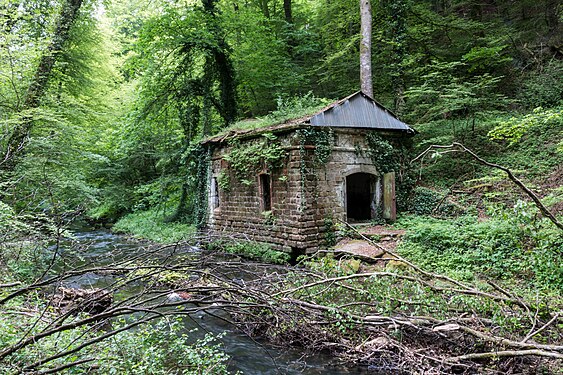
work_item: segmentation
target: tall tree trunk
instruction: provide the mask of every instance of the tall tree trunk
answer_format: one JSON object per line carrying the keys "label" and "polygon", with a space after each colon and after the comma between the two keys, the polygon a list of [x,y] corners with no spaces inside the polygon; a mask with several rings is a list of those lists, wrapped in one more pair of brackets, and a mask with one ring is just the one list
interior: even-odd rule
{"label": "tall tree trunk", "polygon": [[360,54],[360,77],[361,89],[363,93],[373,98],[372,70],[371,57],[371,45],[372,23],[372,17],[370,0],[360,0],[361,31]]}
{"label": "tall tree trunk", "polygon": [[[32,82],[27,91],[23,106],[24,110],[36,108],[39,106],[42,98],[46,92],[53,68],[57,60],[58,56],[63,49],[70,36],[70,31],[78,16],[83,0],[67,0],[65,4],[63,5],[51,43],[41,57]],[[13,157],[23,150],[28,136],[33,125],[33,120],[29,117],[24,117],[15,128],[6,145],[6,149],[1,151],[5,158],[0,164],[4,168],[9,166],[13,167]]]}
{"label": "tall tree trunk", "polygon": [[267,19],[269,19],[271,15],[270,16],[270,12],[268,4],[268,0],[260,0],[260,6],[264,15]]}
{"label": "tall tree trunk", "polygon": [[284,8],[284,13],[286,22],[290,24],[294,23],[293,22],[292,13],[292,1],[290,0],[284,0],[283,4]]}

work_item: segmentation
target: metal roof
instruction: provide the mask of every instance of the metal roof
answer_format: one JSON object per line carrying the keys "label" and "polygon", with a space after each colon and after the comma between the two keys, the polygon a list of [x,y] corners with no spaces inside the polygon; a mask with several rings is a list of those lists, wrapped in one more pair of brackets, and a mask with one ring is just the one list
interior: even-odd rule
{"label": "metal roof", "polygon": [[311,117],[307,122],[315,126],[348,127],[356,128],[373,129],[396,131],[402,131],[411,134],[415,134],[415,131],[405,123],[401,121],[390,111],[364,93],[360,91],[332,104]]}
{"label": "metal roof", "polygon": [[347,128],[369,129],[399,132],[411,136],[417,132],[406,124],[398,119],[394,114],[372,98],[360,91],[329,105],[318,112],[304,117],[288,120],[282,123],[262,128],[233,130],[203,140],[201,144],[212,143],[221,143],[231,138],[248,137],[252,137],[257,136],[266,132],[279,132],[288,131],[306,126],[323,126]]}

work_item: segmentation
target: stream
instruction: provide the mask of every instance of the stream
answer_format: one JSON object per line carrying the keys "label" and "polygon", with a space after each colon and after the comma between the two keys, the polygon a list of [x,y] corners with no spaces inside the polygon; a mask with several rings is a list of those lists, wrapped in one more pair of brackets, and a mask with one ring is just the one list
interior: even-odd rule
{"label": "stream", "polygon": [[[243,334],[227,323],[204,312],[200,312],[193,316],[182,318],[186,331],[195,340],[204,336],[207,331],[216,334],[225,333],[221,340],[223,351],[230,356],[229,368],[234,374],[237,370],[245,374],[365,374],[373,372],[364,367],[346,365],[325,354],[317,354],[304,356],[302,351],[296,349],[286,350],[281,350],[263,341],[256,341]],[[88,230],[80,229],[74,232],[74,240],[70,242],[62,242],[59,251],[62,260],[55,266],[54,272],[61,271],[67,265],[90,265],[97,266],[110,264],[126,257],[132,257],[145,250],[147,246],[128,240],[125,236],[114,234],[105,229],[95,230]],[[105,288],[115,280],[115,276],[91,272],[67,279],[64,286],[75,288]],[[116,301],[140,289],[144,285],[136,285],[123,292],[124,295],[115,295]],[[184,252],[198,253],[198,248],[187,248]]]}

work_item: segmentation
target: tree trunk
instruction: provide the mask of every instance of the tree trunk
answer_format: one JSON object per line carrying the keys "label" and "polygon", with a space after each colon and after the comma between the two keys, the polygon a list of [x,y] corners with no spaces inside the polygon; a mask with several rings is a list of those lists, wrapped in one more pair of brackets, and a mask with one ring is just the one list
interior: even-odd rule
{"label": "tree trunk", "polygon": [[293,23],[292,14],[292,1],[290,0],[284,0],[284,4],[283,2],[284,7],[284,11],[285,19],[287,23],[291,24]]}
{"label": "tree trunk", "polygon": [[360,0],[361,30],[360,55],[360,80],[362,92],[373,99],[372,71],[371,64],[371,44],[372,22],[371,5],[369,0]]}
{"label": "tree trunk", "polygon": [[270,19],[270,12],[268,4],[268,0],[261,0],[260,2],[260,6],[264,15],[267,19]]}
{"label": "tree trunk", "polygon": [[[59,55],[70,36],[70,31],[78,16],[83,0],[67,0],[61,11],[53,38],[51,43],[41,58],[32,82],[27,91],[23,106],[23,110],[37,108],[47,88],[52,71]],[[8,162],[6,165],[13,165],[13,157],[23,150],[28,136],[33,124],[32,118],[25,116],[15,128],[6,145],[6,149],[1,151],[4,156],[4,161],[0,164]]]}

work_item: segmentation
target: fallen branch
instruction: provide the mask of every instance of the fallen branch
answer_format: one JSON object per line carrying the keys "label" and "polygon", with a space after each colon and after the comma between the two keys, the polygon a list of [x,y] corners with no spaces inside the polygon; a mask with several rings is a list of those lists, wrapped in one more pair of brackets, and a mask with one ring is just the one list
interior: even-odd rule
{"label": "fallen branch", "polygon": [[510,180],[516,184],[523,192],[531,198],[542,214],[560,229],[563,230],[563,223],[559,222],[553,213],[541,202],[540,198],[519,179],[515,176],[511,170],[503,166],[489,162],[479,156],[474,152],[462,144],[457,142],[455,142],[450,145],[432,145],[412,160],[411,164],[425,157],[426,155],[435,150],[449,150],[449,152],[455,151],[464,152],[470,155],[473,159],[482,164],[505,172]]}
{"label": "fallen branch", "polygon": [[563,359],[563,354],[540,350],[532,349],[533,350],[505,351],[501,351],[478,353],[472,353],[460,356],[450,358],[446,361],[451,362],[457,362],[466,360],[485,359],[491,359],[503,357],[510,357],[533,356],[538,356],[559,359]]}

